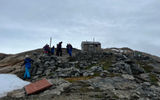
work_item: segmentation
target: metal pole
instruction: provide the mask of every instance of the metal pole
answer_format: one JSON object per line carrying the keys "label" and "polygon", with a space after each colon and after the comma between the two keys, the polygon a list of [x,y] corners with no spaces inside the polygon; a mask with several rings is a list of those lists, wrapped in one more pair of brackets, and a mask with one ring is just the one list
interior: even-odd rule
{"label": "metal pole", "polygon": [[93,42],[95,42],[95,38],[93,38]]}
{"label": "metal pole", "polygon": [[52,45],[52,37],[50,37],[50,49]]}

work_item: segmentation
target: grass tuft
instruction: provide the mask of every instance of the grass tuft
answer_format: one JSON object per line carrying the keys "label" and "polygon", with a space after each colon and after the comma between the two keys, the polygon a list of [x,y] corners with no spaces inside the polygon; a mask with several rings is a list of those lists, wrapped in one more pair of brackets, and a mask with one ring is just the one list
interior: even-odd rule
{"label": "grass tuft", "polygon": [[158,79],[157,79],[156,75],[152,74],[149,74],[150,80],[152,83],[157,83]]}
{"label": "grass tuft", "polygon": [[82,80],[87,80],[95,77],[93,76],[89,76],[87,77],[77,77],[67,78],[63,78],[66,80],[72,83],[73,82],[79,81]]}

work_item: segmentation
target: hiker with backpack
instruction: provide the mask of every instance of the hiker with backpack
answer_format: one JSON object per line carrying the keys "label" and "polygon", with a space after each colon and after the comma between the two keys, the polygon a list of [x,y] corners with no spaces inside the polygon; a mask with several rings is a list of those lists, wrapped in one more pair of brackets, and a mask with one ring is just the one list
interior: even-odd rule
{"label": "hiker with backpack", "polygon": [[55,48],[54,45],[51,49],[51,55],[54,55]]}
{"label": "hiker with backpack", "polygon": [[48,44],[47,44],[42,48],[44,49],[44,53],[49,55],[50,51],[50,48]]}
{"label": "hiker with backpack", "polygon": [[25,65],[25,69],[24,78],[25,80],[26,78],[29,79],[31,78],[29,70],[30,70],[31,67],[31,63],[34,61],[27,55],[26,55],[24,60],[24,64],[23,62],[22,66]]}
{"label": "hiker with backpack", "polygon": [[67,44],[66,49],[67,49],[67,53],[70,55],[68,56],[72,56],[72,48],[73,48],[71,44]]}
{"label": "hiker with backpack", "polygon": [[69,44],[67,44],[66,49],[67,53],[69,53]]}
{"label": "hiker with backpack", "polygon": [[57,44],[57,49],[56,52],[57,50],[56,55],[58,56],[62,56],[62,43],[64,42],[59,42],[59,44]]}

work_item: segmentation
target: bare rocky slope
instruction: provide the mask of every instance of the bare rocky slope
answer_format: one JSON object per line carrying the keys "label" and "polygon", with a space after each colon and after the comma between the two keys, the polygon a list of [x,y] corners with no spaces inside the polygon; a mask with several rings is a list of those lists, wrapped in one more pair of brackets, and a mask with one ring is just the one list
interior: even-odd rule
{"label": "bare rocky slope", "polygon": [[58,57],[53,55],[49,56],[43,54],[41,49],[35,50],[14,55],[7,56],[0,60],[0,73],[12,73],[17,74],[22,79],[24,70],[20,66],[23,62],[24,56],[28,53],[34,61],[32,65],[31,72],[32,78],[27,81],[33,82],[45,78],[49,80],[54,85],[48,89],[32,95],[26,95],[25,91],[24,89],[16,90],[13,92],[8,93],[6,97],[0,99],[1,100],[160,100],[160,58],[152,55],[137,51],[132,50],[128,48],[108,48],[110,49],[105,49],[98,53],[91,53],[81,52],[80,50],[74,49],[73,53],[73,57],[69,57],[66,53],[65,49],[63,49],[63,57]]}

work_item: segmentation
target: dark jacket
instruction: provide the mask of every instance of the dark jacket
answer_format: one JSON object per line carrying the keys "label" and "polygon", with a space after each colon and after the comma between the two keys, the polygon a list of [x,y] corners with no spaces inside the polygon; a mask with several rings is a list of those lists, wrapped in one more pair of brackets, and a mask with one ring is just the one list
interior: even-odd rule
{"label": "dark jacket", "polygon": [[25,58],[24,60],[24,64],[22,64],[26,66],[24,67],[31,68],[31,63],[34,62],[31,58]]}

